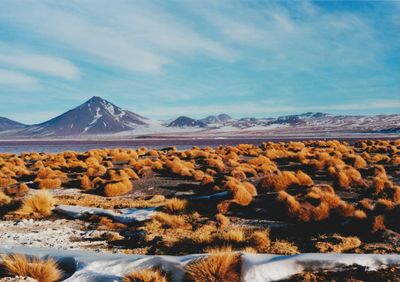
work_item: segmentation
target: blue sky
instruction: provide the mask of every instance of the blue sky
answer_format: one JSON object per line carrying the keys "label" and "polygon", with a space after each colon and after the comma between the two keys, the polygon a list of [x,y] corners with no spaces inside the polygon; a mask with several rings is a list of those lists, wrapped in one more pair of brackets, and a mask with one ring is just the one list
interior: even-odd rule
{"label": "blue sky", "polygon": [[25,123],[42,122],[78,105],[95,95],[100,96],[119,106],[150,118],[165,119],[183,115],[199,118],[210,114],[227,113],[235,117],[269,117],[313,111],[349,114],[373,114],[400,113],[400,1],[257,1],[213,0],[185,1],[71,0],[67,1],[1,0],[0,8],[0,115]]}

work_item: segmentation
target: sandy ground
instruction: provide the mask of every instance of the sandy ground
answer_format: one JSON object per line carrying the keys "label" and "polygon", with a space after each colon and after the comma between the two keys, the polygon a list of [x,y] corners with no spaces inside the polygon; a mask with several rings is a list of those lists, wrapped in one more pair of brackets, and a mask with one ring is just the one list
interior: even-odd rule
{"label": "sandy ground", "polygon": [[5,246],[12,246],[17,245],[29,247],[49,248],[62,250],[83,249],[89,249],[93,251],[104,252],[109,250],[104,247],[108,244],[102,237],[105,231],[87,230],[88,223],[79,220],[57,219],[53,221],[49,220],[41,220],[25,219],[20,221],[16,220],[12,221],[9,220],[1,222],[0,245]]}

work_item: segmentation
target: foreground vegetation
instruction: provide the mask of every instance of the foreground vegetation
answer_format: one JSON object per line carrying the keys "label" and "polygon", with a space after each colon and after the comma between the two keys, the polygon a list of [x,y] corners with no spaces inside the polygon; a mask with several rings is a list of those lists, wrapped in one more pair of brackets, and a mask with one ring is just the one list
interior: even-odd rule
{"label": "foreground vegetation", "polygon": [[[351,145],[337,141],[318,141],[277,143],[267,142],[259,146],[243,144],[235,147],[226,146],[199,148],[181,151],[173,147],[160,150],[143,148],[137,149],[115,149],[93,150],[84,153],[66,152],[55,154],[38,153],[0,154],[0,216],[2,220],[16,220],[27,218],[51,220],[62,216],[51,212],[56,204],[88,206],[107,209],[159,207],[159,212],[148,221],[123,224],[107,216],[87,215],[84,220],[91,223],[90,229],[106,231],[107,248],[134,254],[165,254],[178,255],[207,252],[214,254],[206,259],[200,259],[187,267],[185,279],[192,281],[205,281],[214,277],[216,281],[235,281],[240,275],[239,254],[234,251],[279,254],[294,254],[308,252],[399,253],[400,225],[397,219],[400,214],[400,140],[384,141],[363,140]],[[168,274],[158,268],[127,275],[124,281],[168,281]],[[18,265],[11,260],[24,261],[19,257],[6,257],[1,260],[8,268]],[[80,188],[79,192],[70,193],[70,188]]]}

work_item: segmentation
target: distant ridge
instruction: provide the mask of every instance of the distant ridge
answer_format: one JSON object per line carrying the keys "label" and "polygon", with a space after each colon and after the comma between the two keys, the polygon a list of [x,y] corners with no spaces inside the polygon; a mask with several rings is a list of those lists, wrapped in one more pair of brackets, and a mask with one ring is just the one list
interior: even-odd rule
{"label": "distant ridge", "polygon": [[66,138],[92,136],[128,136],[132,137],[139,136],[180,136],[184,137],[191,136],[244,136],[254,136],[277,135],[301,135],[355,133],[398,134],[400,126],[400,114],[382,115],[336,115],[319,112],[311,112],[282,116],[275,118],[262,118],[248,117],[235,119],[226,114],[211,115],[201,119],[194,119],[190,117],[183,116],[167,121],[152,120],[127,110],[121,108],[100,97],[94,96],[79,106],[43,123],[32,125],[27,125],[13,121],[4,117],[0,117],[0,138],[51,138],[55,137]]}
{"label": "distant ridge", "polygon": [[27,126],[27,125],[14,121],[5,117],[0,117],[0,131],[11,130],[23,128]]}
{"label": "distant ridge", "polygon": [[199,120],[197,120],[184,116],[180,116],[171,122],[166,126],[171,127],[205,127],[206,125],[205,123]]}

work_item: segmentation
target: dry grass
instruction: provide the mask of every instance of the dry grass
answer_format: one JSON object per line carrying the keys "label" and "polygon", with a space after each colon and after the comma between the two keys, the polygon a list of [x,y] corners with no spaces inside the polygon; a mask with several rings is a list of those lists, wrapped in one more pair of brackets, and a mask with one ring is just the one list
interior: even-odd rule
{"label": "dry grass", "polygon": [[290,255],[299,254],[300,252],[298,248],[294,243],[283,240],[277,240],[273,242],[272,242],[269,249],[268,248],[268,253],[274,254],[285,255]]}
{"label": "dry grass", "polygon": [[51,215],[53,207],[55,203],[54,199],[47,191],[43,190],[37,192],[33,195],[30,196],[22,202],[22,206],[15,212],[17,215],[24,216],[38,217],[41,216],[47,216]]}
{"label": "dry grass", "polygon": [[241,269],[241,263],[240,254],[232,252],[230,248],[226,248],[217,253],[210,254],[209,256],[197,259],[189,263],[186,268],[185,278],[189,281],[201,282],[205,281],[216,282],[240,281]]}
{"label": "dry grass", "polygon": [[110,183],[106,184],[104,188],[104,192],[105,196],[110,197],[116,196],[123,195],[131,191],[132,189],[132,185],[131,181],[127,178],[122,178],[122,180],[118,182],[114,183]]}
{"label": "dry grass", "polygon": [[228,226],[230,222],[229,218],[220,213],[218,213],[215,217],[218,223],[219,227],[224,227]]}
{"label": "dry grass", "polygon": [[10,197],[4,193],[5,192],[0,191],[0,206],[2,205],[9,204],[11,201],[11,197]]}
{"label": "dry grass", "polygon": [[41,282],[51,282],[60,280],[63,276],[62,272],[55,261],[52,259],[47,260],[34,258],[29,258],[23,255],[15,254],[9,255],[3,255],[1,264],[9,275],[15,276],[30,277],[35,279]]}
{"label": "dry grass", "polygon": [[371,228],[371,232],[375,233],[375,232],[386,229],[385,222],[385,217],[382,215],[378,215],[373,218],[373,220]]}
{"label": "dry grass", "polygon": [[62,183],[60,179],[56,178],[52,179],[51,178],[47,179],[43,179],[35,180],[35,182],[38,182],[38,188],[41,189],[52,189],[56,188],[61,187]]}
{"label": "dry grass", "polygon": [[123,276],[122,282],[165,282],[169,281],[168,276],[165,272],[158,268],[148,268],[150,269],[146,269],[134,271],[127,274]]}
{"label": "dry grass", "polygon": [[67,205],[73,205],[95,207],[107,209],[122,208],[142,208],[155,207],[164,205],[165,201],[165,197],[161,195],[156,195],[149,199],[135,199],[135,200],[128,198],[106,198],[101,196],[86,194],[82,194],[78,195],[65,195],[55,196],[58,204]]}
{"label": "dry grass", "polygon": [[261,179],[260,184],[260,188],[264,189],[268,191],[283,191],[290,187],[295,185],[299,186],[303,186],[305,187],[313,185],[313,181],[310,176],[303,172],[299,171],[295,173],[291,171],[285,171],[281,172],[279,170],[273,173],[269,173]]}
{"label": "dry grass", "polygon": [[187,208],[188,202],[189,201],[180,199],[174,197],[174,198],[167,200],[167,201],[164,206],[167,211],[170,212],[182,211],[183,210]]}
{"label": "dry grass", "polygon": [[203,178],[202,177],[202,181],[201,184],[203,185],[207,185],[213,183],[214,183],[214,179],[211,175],[207,174],[205,174]]}
{"label": "dry grass", "polygon": [[92,183],[87,175],[85,175],[80,178],[81,186],[82,189],[87,190],[93,189],[94,187]]}
{"label": "dry grass", "polygon": [[223,230],[218,234],[218,238],[223,241],[231,243],[239,243],[244,241],[245,239],[245,233],[243,229],[241,228],[235,228],[231,229]]}
{"label": "dry grass", "polygon": [[172,215],[161,212],[160,212],[156,214],[155,214],[152,219],[157,221],[161,223],[164,226],[171,228],[189,228],[190,226],[187,222],[186,224],[184,217],[179,215]]}
{"label": "dry grass", "polygon": [[352,236],[348,237],[344,237],[338,234],[333,234],[335,235],[329,236],[323,235],[318,237],[315,246],[321,253],[342,253],[349,250],[357,248],[362,244],[361,240],[357,237]]}
{"label": "dry grass", "polygon": [[251,234],[250,241],[252,245],[256,248],[257,252],[263,253],[268,251],[269,250],[271,245],[271,241],[269,237],[269,230],[265,231],[256,231]]}

